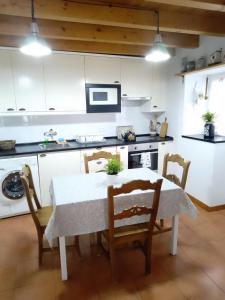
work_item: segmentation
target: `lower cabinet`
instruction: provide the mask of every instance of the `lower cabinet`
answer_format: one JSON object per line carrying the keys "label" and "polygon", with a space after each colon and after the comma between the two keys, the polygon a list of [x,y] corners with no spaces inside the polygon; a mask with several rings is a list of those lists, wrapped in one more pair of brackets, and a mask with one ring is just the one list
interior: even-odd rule
{"label": "lower cabinet", "polygon": [[158,148],[158,172],[161,176],[162,175],[163,167],[163,163],[165,154],[171,152],[172,147],[173,143],[174,142],[160,142]]}
{"label": "lower cabinet", "polygon": [[41,201],[43,206],[50,205],[52,203],[50,193],[49,191],[51,182],[53,176],[61,176],[66,175],[79,174],[81,170],[80,169],[80,151],[64,151],[66,152],[46,153],[38,154],[39,174],[40,179],[41,197]]}

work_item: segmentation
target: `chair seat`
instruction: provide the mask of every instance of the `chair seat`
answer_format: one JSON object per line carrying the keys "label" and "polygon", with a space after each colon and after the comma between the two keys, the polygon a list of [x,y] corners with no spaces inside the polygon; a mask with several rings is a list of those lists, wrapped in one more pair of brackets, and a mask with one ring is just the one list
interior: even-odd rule
{"label": "chair seat", "polygon": [[46,227],[48,223],[48,222],[53,210],[53,207],[52,206],[48,206],[46,207],[42,207],[42,208],[37,210],[36,214],[41,226],[42,227]]}
{"label": "chair seat", "polygon": [[[133,235],[142,233],[147,232],[148,232],[148,224],[146,223],[142,223],[140,224],[128,225],[120,227],[115,228],[114,235],[115,238],[117,238],[125,236]],[[106,231],[103,231],[103,234],[106,239],[108,239],[108,230],[104,230]]]}

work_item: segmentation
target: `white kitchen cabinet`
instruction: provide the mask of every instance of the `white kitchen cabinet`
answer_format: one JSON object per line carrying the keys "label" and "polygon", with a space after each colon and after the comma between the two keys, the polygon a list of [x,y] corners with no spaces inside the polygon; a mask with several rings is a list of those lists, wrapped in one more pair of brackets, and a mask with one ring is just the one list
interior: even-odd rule
{"label": "white kitchen cabinet", "polygon": [[121,59],[121,79],[122,97],[125,98],[129,98],[138,99],[142,98],[146,99],[151,97],[152,77],[151,64],[143,60],[137,59]]}
{"label": "white kitchen cabinet", "polygon": [[113,84],[120,83],[121,79],[120,68],[120,59],[118,58],[107,57],[95,56],[86,56],[85,59],[85,79],[86,83],[110,84]]}
{"label": "white kitchen cabinet", "polygon": [[[41,194],[42,206],[46,206],[51,204],[51,199],[49,191],[50,186],[51,182],[53,176],[74,175],[80,173],[80,151],[64,151],[66,152],[46,153],[38,154],[38,162],[39,168],[40,184]],[[76,186],[73,187],[76,188]]]}
{"label": "white kitchen cabinet", "polygon": [[[84,173],[85,173],[84,156],[85,155],[92,155],[92,154],[100,151],[104,151],[109,152],[113,154],[116,154],[117,152],[117,147],[95,147],[97,148],[93,148],[85,150],[81,150],[81,160],[80,158],[81,164],[81,172]],[[105,165],[106,167],[107,160],[103,159],[99,159],[99,160],[90,161],[89,164],[89,168],[90,172],[96,172],[104,169]]]}
{"label": "white kitchen cabinet", "polygon": [[120,155],[120,161],[122,162],[123,168],[124,169],[128,169],[128,146],[117,146],[116,149],[117,153],[121,154]]}
{"label": "white kitchen cabinet", "polygon": [[160,66],[158,65],[152,65],[152,72],[151,93],[151,99],[142,104],[141,111],[144,112],[157,112],[155,113],[165,112],[166,94],[166,87],[165,76],[164,72]]}
{"label": "white kitchen cabinet", "polygon": [[13,76],[11,66],[11,54],[8,52],[4,50],[0,50],[0,89],[1,93],[0,108],[0,112],[3,113],[8,112],[12,112],[16,110],[16,106],[14,90],[13,83]]}
{"label": "white kitchen cabinet", "polygon": [[12,55],[12,67],[14,79],[15,94],[16,100],[17,111],[32,111],[34,112],[45,111],[46,106],[45,103],[44,90],[43,71],[43,67],[42,60],[27,56],[17,52],[13,52]]}
{"label": "white kitchen cabinet", "polygon": [[79,55],[65,54],[53,54],[44,59],[44,76],[45,80],[46,100],[47,111],[72,112],[82,112],[86,111],[85,85],[84,74],[84,56]]}
{"label": "white kitchen cabinet", "polygon": [[173,142],[171,141],[169,142],[160,142],[158,146],[158,172],[161,176],[162,175],[163,167],[163,165],[164,157],[166,153],[170,153],[172,148]]}

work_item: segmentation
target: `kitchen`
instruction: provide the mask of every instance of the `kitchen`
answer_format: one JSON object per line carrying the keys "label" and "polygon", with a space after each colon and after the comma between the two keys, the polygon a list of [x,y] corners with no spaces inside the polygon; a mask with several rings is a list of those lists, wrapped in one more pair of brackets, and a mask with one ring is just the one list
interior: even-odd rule
{"label": "kitchen", "polygon": [[[163,1],[142,1],[143,8],[125,1],[57,1],[55,11],[52,1],[24,1],[21,5],[1,0],[0,5],[0,79],[1,100],[0,105],[0,148],[1,191],[0,196],[0,228],[3,244],[0,248],[0,277],[4,283],[0,291],[0,299],[25,299],[30,297],[32,291],[39,291],[39,298],[54,299],[102,299],[115,298],[148,299],[153,292],[158,296],[168,293],[172,299],[186,299],[190,296],[204,299],[207,290],[211,299],[224,299],[223,273],[223,243],[225,236],[220,230],[224,224],[225,192],[222,182],[225,168],[223,160],[225,128],[223,122],[223,104],[213,99],[223,97],[224,56],[225,42],[224,37],[212,37],[224,34],[222,28],[214,24],[204,32],[197,22],[185,30],[185,22],[180,21],[180,32],[166,28],[166,14],[176,15],[176,10],[171,9],[175,4],[167,4]],[[76,235],[75,250],[73,238],[65,241],[53,225],[61,211],[53,214],[45,233],[50,245],[53,238],[61,237],[59,248],[53,243],[56,249],[43,254],[42,266],[38,265],[38,241],[24,189],[20,179],[22,169],[26,163],[31,168],[36,194],[43,208],[51,206],[62,200],[66,207],[72,194],[75,200],[84,196],[81,186],[86,182],[95,199],[105,194],[107,186],[126,183],[128,179],[146,179],[145,169],[150,170],[153,178],[164,173],[164,160],[166,153],[178,154],[190,163],[185,191],[179,190],[180,199],[184,201],[183,206],[177,214],[183,212],[195,219],[180,214],[179,233],[177,237],[178,221],[165,205],[163,209],[164,198],[174,191],[170,185],[162,187],[158,219],[173,217],[170,232],[153,236],[152,274],[144,276],[142,256],[135,256],[136,246],[130,247],[119,260],[122,266],[115,275],[121,279],[113,286],[108,260],[96,245],[94,233],[105,229],[107,225],[93,220],[93,208],[87,203],[82,209],[77,205],[77,212],[67,210],[67,215],[62,221],[65,228],[66,218],[77,219],[77,229],[67,236]],[[112,183],[102,170],[104,161],[98,160],[93,165],[93,176],[86,171],[85,158],[105,151],[114,156],[119,155],[123,170]],[[36,57],[20,52],[30,31],[31,14],[33,36],[40,38],[53,50],[48,56]],[[170,58],[164,62],[152,62],[144,59],[156,34],[156,45],[161,44],[158,34],[162,31],[161,38],[167,47],[163,50]],[[208,111],[216,113],[215,137],[204,137],[204,123],[201,116]],[[215,21],[214,13],[223,23],[222,13],[211,12],[220,9],[217,3],[209,5],[202,1],[196,18],[206,20],[206,11],[211,10],[210,20]],[[222,274],[216,278],[204,256],[213,252],[213,268]],[[89,289],[90,274],[98,270],[97,263],[102,272]],[[184,276],[177,267],[177,262],[190,271]],[[197,273],[190,267],[202,256]],[[132,269],[134,273],[130,275],[131,291],[126,285],[126,277]],[[165,281],[156,273],[158,265],[165,274]],[[195,275],[199,282],[194,289],[191,281]],[[7,251],[14,253],[16,258],[11,262]],[[127,12],[136,17],[135,22],[126,17]],[[95,218],[100,220],[102,215],[95,209]],[[181,9],[184,18],[188,9],[184,5]],[[160,283],[158,288],[151,282],[154,278]],[[175,167],[172,171],[180,175],[180,169]],[[106,185],[104,191],[99,187],[100,182]],[[102,287],[105,279],[110,289]],[[189,1],[196,12],[195,1]],[[87,8],[96,12],[95,16],[90,14]],[[167,251],[171,235],[171,250]],[[148,287],[140,288],[145,280]],[[60,177],[64,183],[60,191]],[[189,293],[185,288],[185,281],[189,286]],[[216,92],[221,82],[221,93]],[[50,246],[45,240],[45,246],[48,251]],[[101,212],[104,206],[97,206]],[[21,245],[16,246],[21,237]],[[48,285],[42,277],[50,281]],[[85,182],[87,174],[90,181]],[[21,257],[25,267],[19,261]]]}

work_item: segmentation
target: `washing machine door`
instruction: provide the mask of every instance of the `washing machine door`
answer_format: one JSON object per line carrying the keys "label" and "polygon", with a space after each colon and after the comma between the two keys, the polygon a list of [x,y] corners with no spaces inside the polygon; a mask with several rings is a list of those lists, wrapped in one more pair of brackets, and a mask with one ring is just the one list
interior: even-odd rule
{"label": "washing machine door", "polygon": [[19,171],[13,171],[9,173],[8,173],[2,181],[2,192],[4,196],[8,199],[13,200],[17,200],[23,198],[24,194],[24,189],[21,180],[20,181]]}

